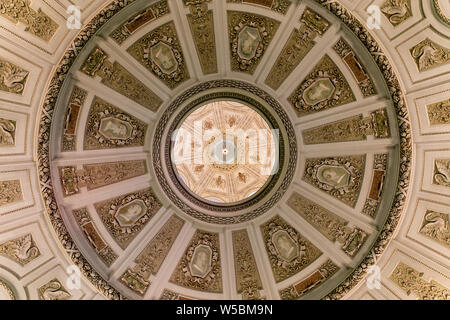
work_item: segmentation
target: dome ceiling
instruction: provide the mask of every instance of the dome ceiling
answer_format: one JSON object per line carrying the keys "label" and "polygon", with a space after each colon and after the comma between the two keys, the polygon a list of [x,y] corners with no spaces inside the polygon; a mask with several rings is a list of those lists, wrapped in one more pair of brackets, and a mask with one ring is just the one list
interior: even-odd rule
{"label": "dome ceiling", "polygon": [[[65,251],[97,291],[111,299],[339,299],[358,286],[389,245],[407,203],[412,165],[411,116],[398,77],[402,78],[404,70],[395,70],[384,49],[350,12],[337,2],[280,0],[268,1],[257,0],[137,1],[114,2],[94,14],[91,22],[84,27],[59,62],[42,103],[37,147],[39,186],[48,219]],[[433,73],[448,62],[448,49],[435,38],[426,38],[407,48],[419,72]],[[47,256],[33,234],[23,235],[0,242],[0,255],[26,265]],[[420,235],[448,247],[446,217],[437,203],[432,211],[429,207],[420,227]],[[28,67],[0,61],[0,71],[9,70],[18,77],[0,84],[0,91],[21,95],[36,76]],[[41,299],[68,299],[72,296],[58,276],[39,285],[35,291]],[[0,198],[0,208],[26,200],[21,190],[22,177],[12,175],[0,183],[8,195]],[[425,158],[433,163],[431,191],[449,187],[449,159]],[[401,260],[393,268],[388,280],[401,287],[406,273],[412,282],[424,282],[417,268]],[[430,131],[448,123],[446,104],[442,99],[426,106],[431,120],[421,129]],[[18,137],[13,133],[24,125],[22,119],[9,120],[0,113],[0,143],[13,148]],[[416,6],[405,2],[404,15],[391,15],[388,0],[381,10],[393,27],[414,18]],[[58,34],[58,22],[45,15],[50,28],[30,30],[45,42]],[[0,296],[15,298],[14,292],[0,279]],[[25,257],[18,255],[16,247],[29,247]],[[443,295],[446,283],[434,286]],[[435,231],[434,222],[444,226]],[[442,21],[445,12],[438,9]]]}

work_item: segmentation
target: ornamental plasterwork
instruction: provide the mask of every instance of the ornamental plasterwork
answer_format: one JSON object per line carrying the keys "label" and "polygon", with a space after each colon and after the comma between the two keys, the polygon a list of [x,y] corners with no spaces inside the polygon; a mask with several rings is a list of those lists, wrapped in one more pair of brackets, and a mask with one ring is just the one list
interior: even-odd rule
{"label": "ornamental plasterwork", "polygon": [[435,163],[434,174],[434,178],[433,180],[434,184],[440,185],[446,187],[450,187],[450,159],[446,159],[444,160],[436,160]]}
{"label": "ornamental plasterwork", "polygon": [[[174,154],[183,161],[175,162],[177,173],[182,177],[183,181],[190,190],[201,198],[222,203],[231,203],[244,200],[262,188],[271,177],[276,155],[275,145],[271,143],[273,138],[271,129],[259,113],[244,104],[232,101],[220,101],[207,104],[192,112],[182,123],[180,130],[175,139]],[[197,142],[186,145],[188,134],[195,139],[197,129],[196,124],[201,125],[205,137],[209,132],[213,134],[208,140],[203,141],[201,145]],[[266,134],[265,141],[258,143],[256,134],[262,133]],[[200,148],[204,159],[199,159],[195,148]],[[264,160],[258,161],[260,156],[265,155]],[[190,154],[186,149],[190,147]]]}
{"label": "ornamental plasterwork", "polygon": [[241,230],[232,231],[233,253],[237,293],[242,294],[243,300],[253,300],[261,298],[259,290],[262,290],[262,284],[252,248],[246,228]]}
{"label": "ornamental plasterwork", "polygon": [[173,89],[186,80],[190,78],[185,59],[183,55],[181,46],[179,42],[177,33],[173,22],[168,22],[145,35],[126,50],[129,54],[161,80],[171,89]]}
{"label": "ornamental plasterwork", "polygon": [[110,35],[118,44],[121,44],[129,37],[139,29],[145,25],[158,19],[170,13],[170,11],[167,0],[162,0],[154,3],[149,6],[148,7],[132,17],[113,31]]}
{"label": "ornamental plasterwork", "polygon": [[321,16],[307,7],[304,11],[300,20],[301,23],[299,28],[293,30],[293,31],[267,77],[265,83],[276,91],[286,79],[300,63],[316,44],[314,39],[324,34],[330,26],[329,22]]}
{"label": "ornamental plasterwork", "polygon": [[168,289],[164,289],[163,293],[162,294],[159,299],[162,300],[197,300],[193,298],[185,296]]}
{"label": "ornamental plasterwork", "polygon": [[39,297],[42,300],[68,300],[71,296],[69,292],[68,292],[57,278],[55,278],[44,285],[42,286],[38,289]]}
{"label": "ornamental plasterwork", "polygon": [[62,140],[62,151],[76,151],[76,138],[78,118],[80,114],[82,108],[86,99],[87,93],[86,91],[76,86],[74,86],[71,94],[69,100],[68,105],[65,112],[64,121],[63,135]]}
{"label": "ornamental plasterwork", "polygon": [[364,97],[368,97],[376,94],[377,92],[374,84],[371,78],[366,69],[362,64],[360,60],[357,56],[354,51],[346,41],[342,38],[334,45],[333,49],[337,52],[349,69],[357,82],[360,89]]}
{"label": "ornamental plasterwork", "polygon": [[116,183],[139,176],[143,175],[147,173],[146,160],[134,160],[132,161],[125,161],[105,163],[85,164],[81,170],[73,166],[68,166],[59,168],[60,176],[65,196],[68,196],[76,194],[80,192],[80,188],[85,187],[89,190],[93,190],[98,188]]}
{"label": "ornamental plasterwork", "polygon": [[240,3],[256,5],[262,6],[284,15],[286,14],[289,8],[292,3],[290,0],[227,0],[227,2],[232,3]]}
{"label": "ornamental plasterwork", "polygon": [[245,72],[252,75],[256,69],[260,61],[278,29],[280,22],[263,16],[237,11],[228,11],[228,27],[231,55],[231,67],[233,71]]}
{"label": "ornamental plasterwork", "polygon": [[117,62],[111,63],[108,59],[108,55],[101,49],[97,47],[91,53],[82,66],[80,70],[91,77],[100,76],[103,84],[137,103],[154,112],[156,112],[163,101],[151,90]]}
{"label": "ornamental plasterwork", "polygon": [[143,122],[96,96],[93,101],[89,112],[84,139],[84,150],[90,150],[116,148],[122,147],[143,146],[144,144],[145,136],[148,126]]}
{"label": "ornamental plasterwork", "polygon": [[348,255],[353,257],[359,250],[364,243],[367,237],[367,234],[359,228],[353,226],[349,226],[347,221],[319,205],[295,192],[294,192],[288,200],[287,204],[329,240],[333,243],[337,241],[341,244],[341,249]]}
{"label": "ornamental plasterwork", "polygon": [[298,232],[279,216],[276,216],[262,225],[261,228],[266,250],[269,257],[270,263],[276,283],[280,282],[298,273],[322,255],[322,252]]}
{"label": "ornamental plasterwork", "polygon": [[438,125],[446,125],[450,124],[450,99],[447,99],[447,100],[431,104],[427,106],[427,110],[429,121],[431,126]]}
{"label": "ornamental plasterwork", "polygon": [[14,146],[15,144],[16,122],[12,120],[1,118],[0,119],[0,147],[5,146]]}
{"label": "ornamental plasterwork", "polygon": [[24,89],[27,78],[29,72],[5,60],[0,59],[0,91],[3,91],[16,94],[22,94]]}
{"label": "ornamental plasterwork", "polygon": [[366,155],[357,155],[353,156],[345,156],[325,158],[318,158],[306,159],[303,180],[312,185],[327,193],[331,196],[352,207],[355,207],[359,196],[361,186],[364,175],[365,163]]}
{"label": "ornamental plasterwork", "polygon": [[445,246],[450,248],[450,236],[449,217],[449,213],[443,213],[430,210],[427,210],[424,216],[423,220],[422,225],[419,232],[435,241],[440,243]]}
{"label": "ornamental plasterwork", "polygon": [[21,23],[26,26],[25,31],[29,32],[45,41],[49,41],[53,36],[59,26],[46,14],[39,8],[37,11],[30,7],[30,0],[0,0],[0,15],[8,19],[14,23]]}
{"label": "ornamental plasterwork", "polygon": [[219,234],[200,230],[197,230],[190,242],[187,248],[170,279],[170,281],[178,285],[192,289],[206,292],[217,293],[222,293],[223,289],[222,278],[222,271],[220,253]]}
{"label": "ornamental plasterwork", "polygon": [[156,275],[173,245],[184,224],[184,220],[174,215],[164,224],[164,225],[161,229],[152,239],[135,260],[136,265],[132,268],[128,268],[122,275],[120,279],[125,285],[138,294],[144,296],[150,285],[150,275]]}
{"label": "ornamental plasterwork", "polygon": [[349,103],[355,101],[355,97],[347,81],[342,73],[329,56],[325,55],[315,67],[311,73],[307,75],[305,79],[293,92],[288,99],[290,103],[294,108],[299,117]]}
{"label": "ornamental plasterwork", "polygon": [[365,118],[361,115],[355,116],[302,131],[303,142],[307,145],[312,144],[330,143],[356,141],[361,141],[366,140],[367,136],[372,135],[377,139],[390,137],[390,133],[389,122],[386,109],[380,109],[373,112],[371,112],[369,117]]}
{"label": "ornamental plasterwork", "polygon": [[396,26],[398,25],[407,19],[412,16],[411,5],[411,0],[386,0],[381,7],[381,10],[388,19],[392,25]]}
{"label": "ornamental plasterwork", "polygon": [[447,64],[450,60],[450,50],[441,46],[427,38],[416,45],[410,49],[410,52],[412,57],[416,63],[419,70],[421,72],[437,67]]}
{"label": "ornamental plasterwork", "polygon": [[400,261],[389,277],[389,279],[393,282],[403,291],[409,296],[411,294],[422,300],[450,300],[449,289],[434,280],[427,280],[423,279],[423,273],[416,270]]}
{"label": "ornamental plasterwork", "polygon": [[20,180],[7,180],[5,181],[0,181],[0,207],[6,205],[22,201],[23,199],[23,195],[21,187]]}
{"label": "ornamental plasterwork", "polygon": [[82,208],[73,211],[73,214],[77,222],[80,227],[84,232],[86,239],[99,256],[102,261],[109,267],[118,257],[118,256],[107,243],[102,237],[99,232],[86,208]]}
{"label": "ornamental plasterwork", "polygon": [[151,188],[131,193],[98,203],[94,205],[103,223],[111,235],[117,242],[122,249],[126,248],[162,206],[162,204],[156,196]]}
{"label": "ornamental plasterwork", "polygon": [[375,218],[377,213],[378,208],[382,198],[382,194],[385,178],[386,178],[388,161],[388,154],[384,153],[385,154],[375,154],[374,159],[372,181],[370,187],[368,196],[362,210],[362,214]]}
{"label": "ornamental plasterwork", "polygon": [[[445,14],[443,9],[441,8],[444,7],[445,5],[445,3],[443,3],[447,0],[432,0],[433,6],[434,9],[441,20],[441,21],[450,26],[450,18]],[[442,4],[442,7],[441,6]]]}
{"label": "ornamental plasterwork", "polygon": [[0,244],[0,254],[6,256],[21,265],[24,266],[29,263],[33,260],[40,256],[40,251],[36,245],[33,239],[31,234],[26,235]]}
{"label": "ornamental plasterwork", "polygon": [[191,30],[203,73],[206,74],[218,73],[215,39],[214,22],[213,11],[208,9],[208,4],[212,0],[183,0],[185,6],[189,6],[190,12],[187,17]]}
{"label": "ornamental plasterwork", "polygon": [[286,300],[294,300],[299,298],[313,290],[322,284],[334,275],[338,270],[339,272],[339,267],[330,260],[328,260],[312,273],[308,276],[300,281],[284,289],[280,290],[280,295],[281,299]]}
{"label": "ornamental plasterwork", "polygon": [[[13,290],[5,281],[0,278],[0,297],[5,298],[8,296],[10,300],[16,300],[16,296]],[[3,300],[2,298],[1,300]]]}

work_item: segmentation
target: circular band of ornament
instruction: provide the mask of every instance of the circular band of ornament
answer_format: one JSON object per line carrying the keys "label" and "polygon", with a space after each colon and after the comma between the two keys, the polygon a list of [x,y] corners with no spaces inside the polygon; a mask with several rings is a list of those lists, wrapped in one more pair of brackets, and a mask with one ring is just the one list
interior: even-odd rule
{"label": "circular band of ornament", "polygon": [[[167,109],[161,117],[155,132],[153,146],[153,166],[161,187],[169,198],[184,212],[202,221],[218,224],[228,224],[241,223],[256,218],[274,206],[287,190],[294,176],[297,160],[297,142],[293,126],[282,106],[266,92],[248,83],[234,80],[214,80],[197,85],[180,95]],[[225,205],[216,205],[203,201],[186,190],[184,186],[179,181],[171,159],[172,134],[178,127],[184,116],[203,103],[221,99],[231,99],[242,102],[254,108],[264,116],[273,128],[279,130],[279,168],[262,190],[249,200],[235,204]],[[238,212],[232,216],[217,216],[206,213],[207,211],[227,213]],[[170,186],[170,181],[182,196],[178,196]],[[270,109],[250,96],[259,97]],[[183,103],[198,94],[202,94],[185,105]],[[257,205],[267,196],[269,198],[261,205]],[[224,91],[225,89],[234,90],[239,92]],[[208,92],[217,89],[221,90],[217,92]],[[204,210],[198,210],[193,207],[197,207]],[[175,114],[174,120],[170,117]]]}
{"label": "circular band of ornament", "polygon": [[[68,231],[61,216],[52,186],[53,185],[50,172],[51,159],[50,146],[51,127],[57,100],[69,71],[79,54],[89,41],[101,27],[119,12],[137,0],[114,0],[98,13],[79,33],[69,45],[54,73],[51,80],[41,109],[37,147],[37,153],[40,187],[48,218],[52,225],[59,240],[72,262],[79,267],[83,275],[108,299],[125,299],[126,297],[113,287],[96,271],[92,267],[79,250]],[[390,93],[398,121],[400,140],[399,151],[400,155],[399,176],[392,205],[384,225],[380,229],[378,237],[369,253],[360,263],[340,284],[324,297],[324,299],[340,299],[360,282],[367,274],[369,266],[374,265],[376,261],[381,255],[392,238],[400,219],[406,201],[410,178],[412,149],[412,142],[409,116],[400,84],[389,61],[376,41],[360,21],[355,18],[346,8],[337,1],[331,2],[327,0],[314,0],[338,18],[361,42],[365,46],[380,69]]]}

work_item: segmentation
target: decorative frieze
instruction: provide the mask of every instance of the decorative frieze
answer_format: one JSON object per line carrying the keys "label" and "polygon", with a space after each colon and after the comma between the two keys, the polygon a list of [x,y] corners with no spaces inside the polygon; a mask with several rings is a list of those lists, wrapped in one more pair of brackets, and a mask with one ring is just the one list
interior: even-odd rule
{"label": "decorative frieze", "polygon": [[151,188],[142,190],[131,193],[98,203],[94,205],[103,223],[111,235],[117,242],[122,249],[125,249],[144,227],[163,205],[156,196]]}
{"label": "decorative frieze", "polygon": [[431,126],[442,125],[446,125],[450,124],[450,99],[447,99],[447,100],[431,104],[427,106],[427,112],[429,120]]}
{"label": "decorative frieze", "polygon": [[423,273],[416,270],[400,261],[389,277],[389,279],[394,283],[409,296],[412,294],[421,300],[447,300],[450,298],[449,289],[434,280],[428,280],[423,279]]}
{"label": "decorative frieze", "polygon": [[203,73],[206,74],[218,73],[215,37],[213,11],[208,9],[208,3],[212,0],[183,0],[185,5],[189,7],[191,13],[187,17],[191,30]]}
{"label": "decorative frieze", "polygon": [[262,290],[262,284],[255,259],[252,247],[246,229],[232,231],[233,252],[237,293],[242,294],[243,300],[250,300],[261,299],[259,290]]}
{"label": "decorative frieze", "polygon": [[39,294],[39,298],[42,300],[68,300],[71,296],[72,295],[68,292],[57,278],[55,278],[39,288],[38,290]]}
{"label": "decorative frieze", "polygon": [[19,202],[23,200],[23,195],[21,187],[20,180],[6,180],[4,181],[0,181],[0,207],[3,206]]}
{"label": "decorative frieze", "polygon": [[446,187],[450,187],[450,159],[441,159],[435,161],[434,174],[433,179],[433,183],[442,186]]}
{"label": "decorative frieze", "polygon": [[292,3],[290,0],[227,0],[227,2],[232,3],[241,3],[262,6],[272,10],[278,13],[285,15],[287,12]]}
{"label": "decorative frieze", "polygon": [[356,155],[354,156],[346,156],[323,158],[316,158],[306,159],[303,180],[312,185],[327,193],[331,196],[348,205],[354,208],[358,199],[362,182],[364,175],[366,155]]}
{"label": "decorative frieze", "polygon": [[305,79],[294,91],[290,96],[288,100],[295,110],[299,117],[349,103],[355,101],[355,97],[347,81],[342,73],[329,56],[325,55],[315,67],[311,73],[307,75]]}
{"label": "decorative frieze", "polygon": [[369,194],[363,207],[362,212],[365,215],[375,218],[380,203],[382,198],[382,194],[384,183],[385,177],[386,179],[388,160],[388,154],[384,153],[385,154],[375,154],[374,157],[373,171],[372,180],[370,185]]}
{"label": "decorative frieze", "polygon": [[110,35],[118,44],[121,44],[140,28],[170,13],[170,11],[167,0],[162,0],[154,3],[149,6],[140,12],[129,19],[124,23],[114,30]]}
{"label": "decorative frieze", "polygon": [[362,64],[360,60],[356,55],[354,51],[346,41],[342,37],[335,45],[333,48],[339,55],[347,66],[351,72],[357,83],[364,97],[368,97],[376,94],[377,92],[374,84],[371,78],[366,69]]}
{"label": "decorative frieze", "polygon": [[128,268],[122,275],[120,279],[125,285],[138,294],[142,296],[145,294],[150,285],[150,275],[156,275],[173,245],[184,224],[184,221],[175,215],[170,218],[139,255],[135,260],[136,265],[132,268]]}
{"label": "decorative frieze", "polygon": [[415,61],[420,72],[426,71],[433,68],[441,66],[448,63],[450,60],[450,50],[441,46],[427,38],[416,45],[412,48],[410,50],[411,55],[414,60]]}
{"label": "decorative frieze", "polygon": [[382,4],[381,10],[388,19],[392,25],[396,26],[398,25],[407,19],[412,16],[411,5],[411,0],[387,0]]}
{"label": "decorative frieze", "polygon": [[7,146],[13,146],[15,145],[16,123],[15,121],[7,119],[1,118],[0,119],[0,147]]}
{"label": "decorative frieze", "polygon": [[[5,60],[0,59],[0,91],[3,91],[16,94],[22,94],[25,87],[25,83],[26,83],[29,72]],[[0,9],[1,7],[1,1],[0,3]]]}
{"label": "decorative frieze", "polygon": [[286,300],[294,300],[299,298],[313,290],[319,286],[324,282],[330,278],[338,271],[339,271],[339,267],[330,260],[328,260],[308,276],[300,281],[280,291],[280,295],[281,299]]}
{"label": "decorative frieze", "polygon": [[188,297],[180,294],[168,289],[164,289],[164,290],[160,298],[160,300],[198,300],[191,297]]}
{"label": "decorative frieze", "polygon": [[300,20],[301,23],[299,28],[293,30],[282,51],[267,77],[264,83],[272,88],[272,89],[277,90],[286,79],[301,62],[316,44],[314,40],[316,38],[323,35],[330,27],[330,23],[320,15],[310,9],[306,8]]}
{"label": "decorative frieze", "polygon": [[278,283],[298,273],[322,255],[322,252],[298,232],[279,216],[276,216],[262,225],[261,230],[263,237],[266,250],[268,255],[275,280]]}
{"label": "decorative frieze", "polygon": [[222,280],[222,271],[220,253],[219,234],[200,230],[197,230],[190,242],[175,270],[170,279],[170,281],[178,285],[192,289],[206,292],[217,293],[222,293],[223,289]]}
{"label": "decorative frieze", "polygon": [[82,108],[86,99],[87,93],[86,91],[74,85],[69,101],[68,106],[65,113],[64,120],[64,124],[62,142],[62,151],[76,151],[76,143],[77,125],[79,116]]}
{"label": "decorative frieze", "polygon": [[78,170],[73,166],[68,166],[59,168],[61,181],[64,191],[65,196],[69,196],[80,192],[80,188],[85,187],[89,190],[93,190],[102,187],[123,181],[139,176],[143,175],[147,173],[146,160],[134,160],[132,161],[125,161],[105,163],[85,164],[82,170]]}
{"label": "decorative frieze", "polygon": [[72,212],[79,226],[83,230],[87,240],[92,247],[96,252],[104,263],[109,267],[111,266],[114,261],[118,258],[118,256],[102,237],[98,231],[93,221],[86,208],[81,208]]}
{"label": "decorative frieze", "polygon": [[8,19],[14,23],[23,23],[26,27],[24,30],[36,36],[45,41],[48,41],[52,38],[59,26],[40,8],[37,11],[31,8],[30,4],[30,0],[0,0],[0,15]]}
{"label": "decorative frieze", "polygon": [[329,240],[332,242],[339,242],[343,251],[347,254],[352,257],[356,254],[364,243],[367,237],[367,233],[356,227],[348,225],[348,221],[333,213],[296,192],[294,192],[288,200],[287,204],[291,208],[315,228]]}
{"label": "decorative frieze", "polygon": [[278,21],[262,16],[239,11],[228,11],[228,27],[231,55],[231,70],[239,72],[244,72],[252,75],[256,69],[280,25]]}
{"label": "decorative frieze", "polygon": [[108,55],[101,49],[97,47],[91,53],[81,68],[81,71],[90,76],[93,77],[97,75],[102,78],[102,84],[103,84],[137,103],[154,112],[156,112],[163,101],[151,90],[133,75],[117,62],[111,63],[108,59]]}
{"label": "decorative frieze", "polygon": [[389,121],[386,109],[381,109],[370,113],[369,117],[365,118],[361,115],[351,117],[320,126],[305,130],[302,133],[304,144],[308,145],[313,144],[334,143],[338,142],[361,141],[366,140],[367,136],[372,135],[377,139],[390,137]]}
{"label": "decorative frieze", "polygon": [[24,266],[40,256],[40,251],[36,245],[33,239],[31,233],[26,235],[0,244],[0,254],[6,256],[16,262],[22,266]]}
{"label": "decorative frieze", "polygon": [[138,146],[143,146],[148,125],[143,122],[100,98],[96,96],[93,101],[89,112],[84,141],[84,150],[91,150]]}
{"label": "decorative frieze", "polygon": [[444,213],[438,212],[431,210],[427,210],[424,216],[422,224],[419,232],[424,235],[433,240],[438,242],[443,245],[450,248],[450,236],[449,217],[449,213]]}
{"label": "decorative frieze", "polygon": [[174,22],[168,22],[145,35],[126,50],[129,54],[150,71],[171,89],[175,88],[180,84],[190,78],[186,63],[175,27]]}

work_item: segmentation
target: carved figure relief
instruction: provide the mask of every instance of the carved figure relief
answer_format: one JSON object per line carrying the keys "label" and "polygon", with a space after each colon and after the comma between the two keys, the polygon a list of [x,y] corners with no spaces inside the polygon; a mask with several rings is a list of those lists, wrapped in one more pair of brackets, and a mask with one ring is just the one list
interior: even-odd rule
{"label": "carved figure relief", "polygon": [[163,0],[155,2],[142,11],[132,17],[113,31],[110,35],[118,44],[122,44],[125,40],[142,27],[153,21],[170,13],[170,11],[167,0]]}
{"label": "carved figure relief", "polygon": [[287,12],[289,8],[292,3],[290,0],[227,0],[227,2],[234,3],[240,3],[257,5],[265,7],[270,9],[278,13],[285,15]]}
{"label": "carved figure relief", "polygon": [[125,249],[162,206],[161,202],[158,199],[151,188],[149,188],[101,202],[94,205],[105,226],[122,249]]}
{"label": "carved figure relief", "polygon": [[183,220],[174,215],[170,218],[139,255],[135,260],[136,264],[135,266],[126,270],[120,279],[125,285],[138,294],[142,296],[145,294],[150,285],[150,275],[156,275],[175,241],[184,224]]}
{"label": "carved figure relief", "polygon": [[423,273],[420,272],[410,267],[404,263],[400,261],[389,277],[389,279],[394,283],[409,296],[412,294],[421,300],[447,300],[450,298],[449,293],[449,289],[443,286],[434,280],[428,280],[423,279]]}
{"label": "carved figure relief", "polygon": [[40,8],[36,11],[30,7],[30,0],[0,0],[0,15],[8,19],[14,23],[23,23],[27,28],[24,30],[36,36],[45,41],[49,41],[53,36],[59,26],[46,14]]}
{"label": "carved figure relief", "polygon": [[450,124],[450,99],[440,102],[434,103],[427,106],[427,110],[429,121],[431,126],[438,125],[446,125]]}
{"label": "carved figure relief", "polygon": [[40,252],[33,239],[31,233],[26,235],[0,244],[0,254],[6,256],[21,265],[24,266],[40,256]]}
{"label": "carved figure relief", "polygon": [[147,128],[146,124],[118,108],[95,96],[90,110],[86,127],[84,145],[84,150],[92,150],[122,147],[143,146]]}
{"label": "carved figure relief", "polygon": [[435,162],[434,175],[434,184],[440,185],[446,187],[450,187],[450,159],[446,159],[444,160],[436,160]]}
{"label": "carved figure relief", "polygon": [[[0,59],[0,91],[3,91],[16,94],[22,94],[25,87],[26,82],[29,72],[5,60]],[[0,1],[0,9],[2,5]]]}
{"label": "carved figure relief", "polygon": [[354,208],[358,199],[363,178],[365,166],[365,155],[359,156],[346,156],[330,158],[323,158],[307,159],[305,165],[303,180],[316,187],[326,192],[337,199]]}
{"label": "carved figure relief", "polygon": [[229,39],[231,46],[231,66],[233,71],[238,71],[253,74],[277,30],[280,24],[279,22],[269,18],[244,12],[232,11],[228,11],[228,19]]}
{"label": "carved figure relief", "polygon": [[280,295],[281,299],[286,300],[294,300],[299,298],[303,296],[316,288],[322,284],[327,280],[333,276],[340,269],[330,260],[328,260],[323,264],[315,271],[305,278],[298,282],[280,291]]}
{"label": "carved figure relief", "polygon": [[427,38],[419,43],[410,50],[411,55],[416,63],[420,72],[422,72],[430,69],[436,67],[446,64],[450,61],[450,50],[442,47],[434,42]]}
{"label": "carved figure relief", "polygon": [[421,228],[420,229],[420,233],[450,248],[450,237],[449,218],[449,214],[437,212],[428,209],[424,216]]}
{"label": "carved figure relief", "polygon": [[187,287],[191,289],[217,293],[222,293],[222,276],[219,246],[219,237],[217,233],[213,233],[197,230],[189,244],[187,249],[182,257],[170,279],[170,281],[181,286]]}
{"label": "carved figure relief", "polygon": [[328,55],[325,55],[320,62],[316,65],[314,69],[297,88],[290,96],[288,100],[294,108],[299,117],[315,112],[322,111],[326,109],[335,107],[355,101],[354,95],[344,76]]}
{"label": "carved figure relief", "polygon": [[0,181],[0,207],[6,205],[19,202],[23,200],[23,195],[21,187],[20,180],[7,180],[5,181]]}
{"label": "carved figure relief", "polygon": [[42,300],[68,300],[71,296],[69,292],[64,288],[60,281],[56,278],[43,285],[38,289],[40,298]]}
{"label": "carved figure relief", "polygon": [[108,55],[101,49],[97,47],[91,53],[81,68],[81,71],[92,77],[96,75],[100,76],[103,84],[130,99],[150,110],[156,112],[163,101],[151,90],[133,75],[117,62],[111,63],[108,59]]}
{"label": "carved figure relief", "polygon": [[181,83],[189,78],[189,74],[176,31],[175,26],[173,22],[168,22],[145,35],[131,46],[126,51],[156,76],[162,80],[172,90]]}
{"label": "carved figure relief", "polygon": [[363,244],[367,237],[366,233],[358,228],[348,226],[348,221],[331,212],[319,205],[295,192],[294,192],[287,202],[289,206],[332,242],[338,241],[342,246],[343,251],[350,256],[354,256]]}
{"label": "carved figure relief", "polygon": [[74,85],[69,101],[64,118],[64,125],[62,143],[62,151],[76,151],[76,138],[78,118],[87,95],[86,91]]}
{"label": "carved figure relief", "polygon": [[267,252],[275,279],[277,283],[289,278],[303,269],[318,258],[323,253],[287,223],[280,217],[280,216],[276,216],[261,226],[261,232],[262,232]]}
{"label": "carved figure relief", "polygon": [[92,247],[96,252],[104,263],[109,267],[118,257],[118,256],[103,239],[93,221],[86,208],[81,208],[72,212],[79,226],[83,230],[87,240]]}
{"label": "carved figure relief", "polygon": [[330,23],[322,17],[310,9],[306,8],[300,20],[301,24],[299,29],[294,29],[278,58],[264,82],[273,89],[277,90],[286,79],[300,63],[303,59],[310,51],[316,43],[314,40],[316,37],[321,36],[327,31],[330,26]]}
{"label": "carved figure relief", "polygon": [[392,25],[396,26],[398,25],[407,19],[412,16],[411,7],[411,0],[387,0],[382,4],[381,10],[383,13],[389,20]]}
{"label": "carved figure relief", "polygon": [[15,145],[15,141],[16,123],[15,121],[2,118],[0,118],[0,147],[5,146],[13,146]]}

